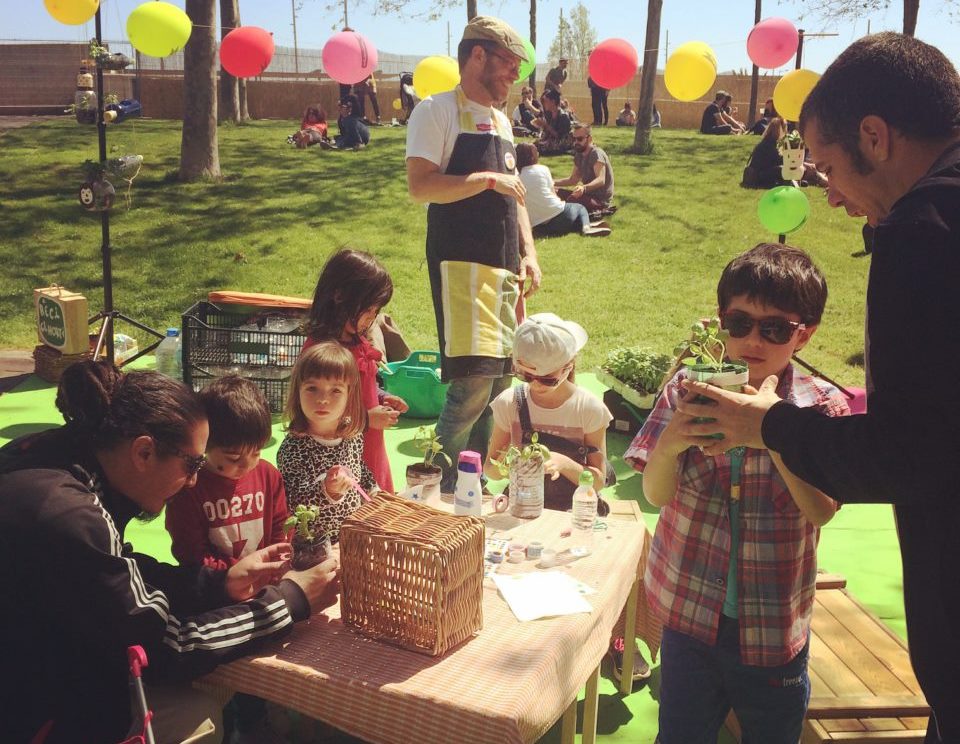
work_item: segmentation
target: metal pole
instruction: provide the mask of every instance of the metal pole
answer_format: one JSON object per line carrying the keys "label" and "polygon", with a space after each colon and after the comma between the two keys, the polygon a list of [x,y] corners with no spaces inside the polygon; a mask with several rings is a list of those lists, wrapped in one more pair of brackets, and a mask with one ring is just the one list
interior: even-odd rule
{"label": "metal pole", "polygon": [[665,55],[664,59],[669,58],[669,48],[670,44],[669,39],[669,29],[667,29],[666,32],[665,51]]}
{"label": "metal pole", "polygon": [[[114,362],[114,336],[113,329],[114,311],[112,277],[112,262],[109,226],[109,209],[104,209],[100,212],[102,241],[101,249],[104,290],[103,324],[96,350],[98,354],[102,341],[106,342],[107,357],[110,362]],[[102,67],[97,63],[96,72],[98,103],[97,118],[99,153],[99,163],[104,164],[107,158],[106,135],[106,123],[103,118],[104,104],[103,75]],[[95,15],[95,33],[98,46],[102,44],[101,11],[99,5]]]}
{"label": "metal pole", "polygon": [[450,23],[451,22],[447,21],[447,55],[451,57],[451,47],[450,42],[451,38],[450,31]]}
{"label": "metal pole", "polygon": [[348,15],[348,11],[347,0],[344,0],[343,4],[344,8],[344,26],[347,27],[349,26]]}
{"label": "metal pole", "polygon": [[291,0],[292,21],[294,49],[294,55],[295,73],[299,74],[298,53],[297,31],[296,24],[296,8],[295,6],[296,0]]}
{"label": "metal pole", "polygon": [[799,40],[796,57],[795,69],[800,69],[802,64],[802,59],[804,36],[804,30],[799,28],[798,33]]}

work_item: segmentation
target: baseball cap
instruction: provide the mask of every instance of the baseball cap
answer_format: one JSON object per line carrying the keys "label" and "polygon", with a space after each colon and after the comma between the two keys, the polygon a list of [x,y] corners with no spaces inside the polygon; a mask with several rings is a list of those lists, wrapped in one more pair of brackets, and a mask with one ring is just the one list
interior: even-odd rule
{"label": "baseball cap", "polygon": [[552,313],[539,313],[530,316],[523,321],[515,332],[513,351],[513,360],[517,366],[536,376],[545,376],[560,369],[575,357],[587,342],[588,336],[583,327],[572,321],[566,321]]}
{"label": "baseball cap", "polygon": [[465,26],[462,38],[464,40],[475,39],[492,41],[516,55],[523,61],[528,61],[527,54],[522,38],[512,27],[500,19],[490,16],[476,16]]}

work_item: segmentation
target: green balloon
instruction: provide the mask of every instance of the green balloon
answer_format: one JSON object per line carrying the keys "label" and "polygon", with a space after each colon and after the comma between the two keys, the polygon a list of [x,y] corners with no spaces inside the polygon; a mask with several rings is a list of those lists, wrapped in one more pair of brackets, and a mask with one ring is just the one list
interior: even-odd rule
{"label": "green balloon", "polygon": [[521,62],[519,70],[518,81],[526,80],[530,76],[534,69],[536,64],[535,49],[530,41],[526,39],[523,39],[525,49],[527,58],[527,61]]}
{"label": "green balloon", "polygon": [[787,234],[797,230],[806,222],[810,212],[810,206],[807,197],[799,188],[792,186],[779,186],[767,191],[760,200],[758,207],[758,214],[761,224],[770,232],[776,234]]}

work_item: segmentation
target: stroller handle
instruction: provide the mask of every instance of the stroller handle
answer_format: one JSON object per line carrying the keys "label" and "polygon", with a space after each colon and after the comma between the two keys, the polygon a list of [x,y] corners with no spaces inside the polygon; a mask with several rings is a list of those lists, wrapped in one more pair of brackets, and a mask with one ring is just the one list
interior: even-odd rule
{"label": "stroller handle", "polygon": [[140,679],[142,675],[142,668],[148,666],[148,662],[146,654],[143,648],[138,645],[134,645],[127,648],[127,654],[129,669],[131,677]]}

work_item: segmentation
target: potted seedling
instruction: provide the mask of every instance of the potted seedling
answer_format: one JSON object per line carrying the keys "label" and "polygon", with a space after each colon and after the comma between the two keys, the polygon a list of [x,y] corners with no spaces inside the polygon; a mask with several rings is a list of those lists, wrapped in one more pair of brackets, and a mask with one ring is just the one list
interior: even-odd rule
{"label": "potted seedling", "polygon": [[115,198],[115,189],[111,182],[107,180],[105,165],[87,159],[81,167],[85,180],[81,185],[78,194],[79,201],[85,210],[92,211],[107,211],[112,205]]}
{"label": "potted seedling", "polygon": [[544,499],[544,464],[550,457],[550,450],[539,442],[537,434],[533,433],[530,443],[519,447],[512,444],[502,451],[499,459],[492,459],[502,476],[509,477],[510,512],[513,516],[526,519],[538,518],[543,511]]}
{"label": "potted seedling", "polygon": [[778,141],[778,149],[782,157],[781,175],[784,180],[789,181],[802,179],[804,172],[804,163],[805,146],[799,131],[795,130],[783,135]]}
{"label": "potted seedling", "polygon": [[90,40],[89,50],[90,56],[101,69],[110,70],[122,70],[129,66],[132,62],[130,58],[121,53],[111,53],[107,48],[100,44],[95,37]]}
{"label": "potted seedling", "polygon": [[610,350],[597,375],[599,380],[637,408],[645,410],[652,408],[656,394],[659,390],[671,365],[671,359],[668,355],[637,347],[621,347]]}
{"label": "potted seedling", "polygon": [[[721,328],[719,319],[713,318],[708,321],[694,323],[691,328],[691,338],[676,348],[675,353],[679,361],[686,369],[690,378],[732,391],[740,392],[743,385],[749,381],[749,373],[747,365],[741,361],[725,361],[725,343],[728,333]],[[696,419],[695,423],[705,423],[713,421],[713,419]],[[705,398],[701,397],[694,402],[708,402]],[[718,434],[716,438],[723,436]]]}
{"label": "potted seedling", "polygon": [[325,534],[316,534],[312,526],[318,515],[318,508],[298,505],[295,510],[294,514],[289,517],[284,524],[284,530],[288,532],[292,529],[296,529],[291,542],[294,550],[291,566],[294,570],[306,570],[320,563],[328,557],[332,551],[329,535]]}
{"label": "potted seedling", "polygon": [[406,480],[408,489],[422,484],[421,500],[425,501],[435,497],[439,497],[442,474],[442,470],[440,466],[433,463],[437,456],[442,457],[447,462],[448,466],[452,466],[452,462],[449,456],[445,453],[435,429],[421,426],[414,437],[413,442],[415,447],[423,453],[423,461],[408,465],[406,469]]}

